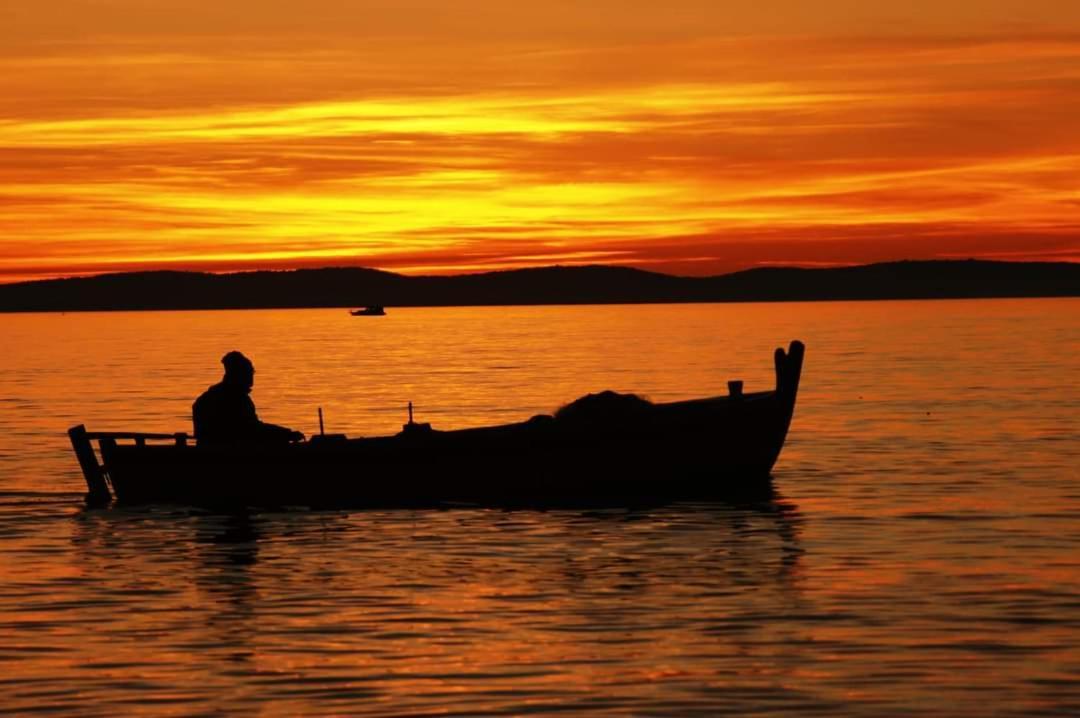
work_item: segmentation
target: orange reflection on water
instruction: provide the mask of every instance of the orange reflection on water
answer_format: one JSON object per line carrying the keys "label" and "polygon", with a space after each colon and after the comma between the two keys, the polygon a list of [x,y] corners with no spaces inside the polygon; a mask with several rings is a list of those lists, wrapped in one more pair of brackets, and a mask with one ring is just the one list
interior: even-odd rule
{"label": "orange reflection on water", "polygon": [[[1075,691],[1074,597],[1080,590],[1075,544],[1078,388],[1061,379],[1076,373],[1077,300],[801,304],[394,309],[381,319],[353,319],[343,310],[0,316],[8,349],[0,363],[0,512],[6,557],[0,599],[6,708],[95,706],[133,711],[190,713],[220,708],[271,714],[389,712],[571,709],[667,714],[684,705],[733,707],[749,712],[809,705],[879,712],[940,705],[957,715],[980,715],[989,700],[1025,708],[1067,705]],[[239,347],[257,362],[255,397],[263,417],[310,431],[322,405],[329,430],[361,436],[395,432],[411,399],[420,419],[446,428],[515,421],[603,387],[638,391],[660,400],[724,393],[729,378],[743,378],[751,391],[772,386],[772,348],[798,336],[808,344],[808,358],[792,432],[775,474],[777,500],[754,506],[680,506],[641,512],[513,512],[479,511],[267,514],[233,519],[182,510],[79,512],[80,479],[62,431],[78,421],[98,429],[187,430],[193,396],[218,378],[222,353]]]}

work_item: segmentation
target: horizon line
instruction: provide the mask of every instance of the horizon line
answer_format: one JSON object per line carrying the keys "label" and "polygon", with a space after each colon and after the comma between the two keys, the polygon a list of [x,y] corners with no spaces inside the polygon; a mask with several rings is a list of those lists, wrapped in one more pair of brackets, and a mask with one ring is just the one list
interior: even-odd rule
{"label": "horizon line", "polygon": [[415,273],[385,269],[376,266],[332,264],[314,266],[264,267],[221,270],[165,267],[81,273],[7,281],[0,274],[0,287],[63,281],[86,280],[117,276],[163,273],[208,275],[222,277],[261,273],[312,272],[334,270],[349,270],[370,271],[410,278],[443,278],[477,276],[493,274],[561,269],[602,268],[609,269],[621,269],[682,279],[705,279],[729,276],[753,271],[773,269],[823,270],[868,267],[910,263],[959,263],[974,262],[1000,264],[1080,264],[1080,258],[1063,257],[1059,259],[989,258],[969,256],[965,257],[928,258],[908,257],[871,262],[760,262],[748,267],[712,274],[681,274],[628,264],[592,262],[584,263],[562,263],[452,272]]}

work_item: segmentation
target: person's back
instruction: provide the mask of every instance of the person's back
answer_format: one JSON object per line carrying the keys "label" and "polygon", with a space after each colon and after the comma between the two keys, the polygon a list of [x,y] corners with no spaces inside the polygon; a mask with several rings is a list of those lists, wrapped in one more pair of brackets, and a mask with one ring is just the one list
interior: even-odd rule
{"label": "person's back", "polygon": [[221,382],[208,388],[193,404],[193,421],[196,440],[200,446],[243,443],[269,443],[280,444],[304,439],[303,434],[287,428],[259,421],[253,401],[249,396],[254,380],[254,369],[252,364],[243,354],[234,351],[226,354],[222,361],[225,366],[225,376]]}
{"label": "person's back", "polygon": [[208,388],[193,404],[193,420],[196,439],[201,444],[221,443],[254,440],[257,434],[259,422],[253,402],[247,393],[224,381]]}

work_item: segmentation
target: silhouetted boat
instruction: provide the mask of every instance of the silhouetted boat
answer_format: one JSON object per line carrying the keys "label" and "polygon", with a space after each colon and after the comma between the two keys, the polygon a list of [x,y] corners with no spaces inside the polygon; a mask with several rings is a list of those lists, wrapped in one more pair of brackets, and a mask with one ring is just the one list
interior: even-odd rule
{"label": "silhouetted boat", "polygon": [[785,441],[795,405],[804,354],[802,343],[775,352],[776,388],[772,391],[742,394],[742,382],[730,382],[727,396],[654,404],[631,396],[607,392],[582,398],[551,416],[538,416],[522,423],[443,432],[411,421],[395,436],[349,439],[343,436],[317,436],[304,443],[270,446],[199,447],[186,434],[92,433],[80,425],[68,431],[89,489],[88,501],[101,504],[114,497],[121,503],[173,503],[206,506],[416,507],[467,504],[494,506],[626,505],[684,499],[723,498],[767,489],[770,473]]}
{"label": "silhouetted boat", "polygon": [[382,316],[386,314],[384,307],[379,305],[374,305],[359,309],[349,312],[353,316]]}

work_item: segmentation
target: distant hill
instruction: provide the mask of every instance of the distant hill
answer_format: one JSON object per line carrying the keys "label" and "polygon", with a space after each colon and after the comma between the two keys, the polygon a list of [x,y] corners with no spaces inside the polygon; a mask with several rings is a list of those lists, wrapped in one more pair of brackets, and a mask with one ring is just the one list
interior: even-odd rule
{"label": "distant hill", "polygon": [[215,274],[168,271],[125,273],[0,285],[0,312],[320,307],[494,305],[853,300],[1080,296],[1080,263],[1017,263],[968,260],[964,261],[908,261],[828,269],[764,268],[711,277],[679,277],[628,268],[607,266],[563,266],[451,276],[407,276],[366,268],[343,268]]}

